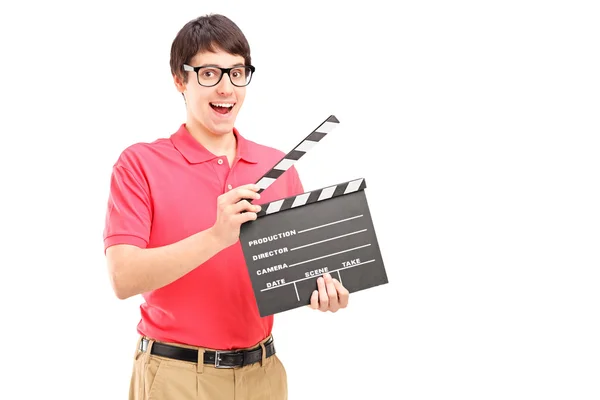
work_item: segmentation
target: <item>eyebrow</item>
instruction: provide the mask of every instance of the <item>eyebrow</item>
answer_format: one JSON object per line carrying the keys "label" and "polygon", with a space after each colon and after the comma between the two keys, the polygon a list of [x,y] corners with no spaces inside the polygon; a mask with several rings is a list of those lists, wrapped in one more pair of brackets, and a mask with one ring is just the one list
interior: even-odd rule
{"label": "eyebrow", "polygon": [[[200,65],[200,67],[211,67],[222,68],[218,65],[214,64],[203,64],[205,65]],[[242,63],[239,63],[235,64],[228,68],[231,68],[244,66],[246,65]],[[225,68],[224,66],[223,68]]]}

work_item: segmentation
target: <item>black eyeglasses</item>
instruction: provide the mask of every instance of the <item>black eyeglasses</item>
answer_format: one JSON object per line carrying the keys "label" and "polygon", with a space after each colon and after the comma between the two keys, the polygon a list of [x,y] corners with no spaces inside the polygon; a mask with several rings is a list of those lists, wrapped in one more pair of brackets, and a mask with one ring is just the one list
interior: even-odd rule
{"label": "black eyeglasses", "polygon": [[229,76],[231,82],[234,86],[241,87],[247,86],[250,82],[255,69],[255,67],[251,65],[239,66],[228,68],[222,68],[215,66],[205,66],[193,67],[183,63],[183,70],[196,73],[198,82],[201,86],[210,87],[217,85],[225,74]]}

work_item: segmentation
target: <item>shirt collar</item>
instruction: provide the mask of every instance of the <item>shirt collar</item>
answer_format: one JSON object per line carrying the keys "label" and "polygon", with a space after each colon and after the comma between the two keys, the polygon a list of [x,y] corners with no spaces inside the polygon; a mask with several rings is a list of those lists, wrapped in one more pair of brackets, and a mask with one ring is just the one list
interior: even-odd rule
{"label": "shirt collar", "polygon": [[[182,124],[176,133],[171,135],[170,139],[175,148],[179,151],[188,162],[192,164],[202,163],[218,157],[208,150],[191,135],[186,126]],[[254,143],[244,138],[235,127],[233,132],[237,140],[237,146],[236,157],[250,163],[258,163],[257,151],[254,148]]]}

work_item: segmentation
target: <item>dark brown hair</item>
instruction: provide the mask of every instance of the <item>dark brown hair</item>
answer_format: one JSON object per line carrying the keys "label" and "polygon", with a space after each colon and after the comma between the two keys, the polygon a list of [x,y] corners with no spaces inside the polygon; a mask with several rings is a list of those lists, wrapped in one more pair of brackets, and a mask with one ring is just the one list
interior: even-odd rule
{"label": "dark brown hair", "polygon": [[251,61],[250,48],[247,39],[241,30],[235,23],[225,16],[217,14],[209,14],[190,21],[183,26],[176,36],[172,44],[171,49],[170,63],[171,73],[180,77],[185,84],[188,74],[183,71],[183,64],[189,64],[194,56],[199,52],[213,52],[221,50],[234,55],[238,55],[244,58],[246,65],[250,65]]}

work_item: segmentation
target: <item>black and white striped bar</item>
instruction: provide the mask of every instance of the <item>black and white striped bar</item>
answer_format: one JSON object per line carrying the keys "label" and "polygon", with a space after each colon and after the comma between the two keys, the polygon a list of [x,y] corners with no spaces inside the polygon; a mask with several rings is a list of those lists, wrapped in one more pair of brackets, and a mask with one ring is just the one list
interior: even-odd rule
{"label": "black and white striped bar", "polygon": [[326,200],[361,190],[366,189],[366,183],[364,178],[358,179],[308,192],[295,196],[270,202],[261,205],[261,210],[256,214],[259,218],[263,216],[272,214],[289,209],[309,204]]}
{"label": "black and white striped bar", "polygon": [[277,179],[320,141],[324,137],[339,125],[339,120],[333,115],[331,115],[293,149],[287,154],[272,168],[256,182],[260,188],[258,194],[265,190]]}
{"label": "black and white striped bar", "polygon": [[316,278],[326,273],[341,282],[351,293],[388,283],[387,277],[365,193],[366,184],[364,178],[350,181],[260,205],[265,212],[258,218],[243,224],[240,231],[240,240],[255,298],[261,316],[267,316],[309,304],[312,292],[317,288]]}

